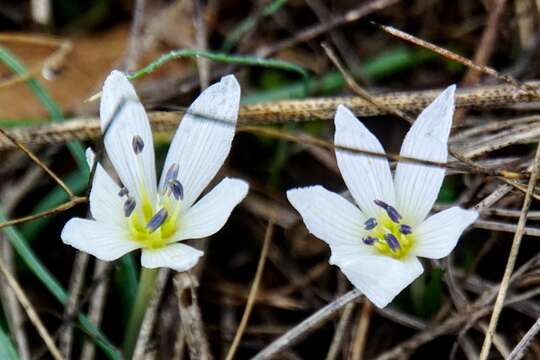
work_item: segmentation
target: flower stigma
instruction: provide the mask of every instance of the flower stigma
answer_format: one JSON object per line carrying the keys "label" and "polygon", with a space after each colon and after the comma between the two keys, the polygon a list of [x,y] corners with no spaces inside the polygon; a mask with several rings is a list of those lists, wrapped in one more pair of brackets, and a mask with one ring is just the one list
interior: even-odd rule
{"label": "flower stigma", "polygon": [[363,243],[369,246],[373,246],[378,252],[384,255],[390,256],[396,259],[401,259],[406,257],[414,244],[414,240],[412,228],[410,225],[402,223],[402,216],[394,207],[380,200],[375,200],[374,203],[385,210],[385,213],[381,215],[378,219],[370,218],[364,222],[364,229],[368,233],[362,238]]}
{"label": "flower stigma", "polygon": [[[120,191],[119,196],[128,196],[124,206],[124,214],[128,219],[128,224],[131,238],[140,243],[143,248],[152,249],[157,249],[165,246],[174,240],[174,236],[178,231],[178,222],[184,190],[182,184],[177,178],[179,170],[178,164],[174,163],[168,169],[166,175],[165,182],[153,201],[150,198],[145,188],[144,178],[140,180],[139,185],[141,189],[140,193],[142,198],[139,202],[135,202],[134,198],[129,196],[130,192],[128,189]],[[144,146],[140,137],[135,135],[132,142],[133,150],[136,155],[140,155]],[[138,157],[138,166],[144,166]]]}

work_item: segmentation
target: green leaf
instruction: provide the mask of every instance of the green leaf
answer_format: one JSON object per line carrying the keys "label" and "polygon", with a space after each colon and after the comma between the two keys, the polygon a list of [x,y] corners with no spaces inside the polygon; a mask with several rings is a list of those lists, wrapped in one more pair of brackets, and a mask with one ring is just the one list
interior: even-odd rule
{"label": "green leaf", "polygon": [[7,360],[19,360],[20,358],[9,336],[1,326],[0,329],[0,359]]}
{"label": "green leaf", "polygon": [[180,58],[195,58],[202,57],[213,61],[231,64],[245,65],[279,69],[285,71],[298,73],[307,79],[308,73],[301,67],[295,64],[281,60],[275,59],[268,59],[252,56],[230,55],[222,53],[217,53],[204,51],[200,51],[188,49],[184,49],[180,50],[174,50],[162,56],[148,65],[128,77],[132,80],[148,74],[152,72],[164,64],[172,60]]}
{"label": "green leaf", "polygon": [[[43,264],[28,245],[26,241],[14,227],[6,227],[3,230],[17,253],[28,267],[38,278],[60,303],[66,305],[68,301],[68,294],[58,281]],[[98,345],[107,355],[111,359],[121,359],[119,352],[93,324],[84,315],[80,314],[78,319],[82,327],[95,341]],[[0,211],[0,222],[4,222],[7,220],[3,212],[4,211]]]}

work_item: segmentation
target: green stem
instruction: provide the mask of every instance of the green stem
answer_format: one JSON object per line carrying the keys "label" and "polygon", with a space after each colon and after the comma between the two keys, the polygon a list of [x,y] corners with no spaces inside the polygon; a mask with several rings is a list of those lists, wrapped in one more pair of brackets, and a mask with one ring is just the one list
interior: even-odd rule
{"label": "green stem", "polygon": [[146,310],[154,292],[156,282],[159,271],[159,269],[150,269],[142,267],[140,279],[134,306],[128,321],[123,347],[123,351],[125,359],[131,359],[137,340],[142,322],[145,316]]}

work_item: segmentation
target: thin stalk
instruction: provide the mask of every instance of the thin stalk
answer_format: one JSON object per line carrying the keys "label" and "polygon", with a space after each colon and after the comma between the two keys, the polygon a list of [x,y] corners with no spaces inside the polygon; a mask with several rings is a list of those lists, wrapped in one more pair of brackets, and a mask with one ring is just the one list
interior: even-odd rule
{"label": "thin stalk", "polygon": [[123,351],[125,359],[130,359],[133,353],[137,340],[141,325],[145,315],[146,310],[151,300],[154,290],[159,272],[158,269],[151,269],[142,267],[140,279],[134,306],[128,321],[123,347]]}

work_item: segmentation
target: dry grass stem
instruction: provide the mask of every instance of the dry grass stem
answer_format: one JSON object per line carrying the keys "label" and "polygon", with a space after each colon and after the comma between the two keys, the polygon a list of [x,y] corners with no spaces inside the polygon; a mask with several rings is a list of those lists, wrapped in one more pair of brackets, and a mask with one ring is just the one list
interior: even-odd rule
{"label": "dry grass stem", "polygon": [[540,166],[540,143],[537,147],[536,153],[527,190],[518,222],[505,270],[489,325],[480,354],[480,360],[484,360],[488,357],[493,335],[494,335],[498,321],[504,302],[519,250],[527,219],[527,215],[532,198],[532,194],[535,188]]}
{"label": "dry grass stem", "polygon": [[232,343],[226,356],[226,360],[232,360],[240,343],[241,339],[246,327],[254,304],[256,299],[258,290],[267,256],[271,241],[274,227],[274,221],[271,219],[268,224],[265,234],[262,248],[254,279],[252,284],[250,290],[245,309]]}
{"label": "dry grass stem", "polygon": [[[93,281],[98,283],[93,295],[90,300],[88,316],[89,320],[97,327],[100,326],[107,298],[108,278],[103,279],[103,281],[99,281],[101,277],[109,271],[111,264],[97,259],[94,266]],[[90,360],[94,359],[95,353],[95,343],[86,339],[83,345],[80,360]]]}
{"label": "dry grass stem", "polygon": [[[68,318],[76,311],[83,284],[84,279],[90,255],[83,252],[77,252],[72,269],[69,284],[69,298],[64,310],[64,318]],[[71,354],[73,338],[73,325],[70,321],[61,331],[59,337],[59,344],[62,353],[67,360],[73,358]]]}
{"label": "dry grass stem", "polygon": [[36,312],[32,306],[28,298],[19,284],[7,268],[3,260],[0,257],[0,270],[6,279],[9,285],[15,293],[18,300],[27,314],[30,320],[36,329],[46,345],[49,351],[55,360],[63,360],[64,358],[55,344],[53,339],[47,330]]}
{"label": "dry grass stem", "polygon": [[350,321],[351,316],[355,307],[355,304],[349,302],[344,308],[342,312],[327,354],[326,356],[326,360],[335,360],[339,353],[345,333]]}
{"label": "dry grass stem", "polygon": [[132,360],[144,360],[147,356],[147,347],[153,331],[158,313],[159,306],[165,286],[170,274],[170,269],[161,268],[159,273],[152,299],[146,311],[137,340]]}
{"label": "dry grass stem", "polygon": [[525,356],[527,350],[536,336],[540,330],[540,318],[538,318],[531,328],[527,332],[516,346],[507,357],[507,360],[519,360]]}
{"label": "dry grass stem", "polygon": [[174,280],[181,320],[181,326],[183,330],[185,340],[188,346],[190,357],[193,359],[207,360],[212,359],[209,349],[208,342],[203,326],[202,317],[198,303],[196,291],[198,287],[198,281],[188,272],[183,272],[175,275]]}
{"label": "dry grass stem", "polygon": [[274,341],[254,357],[253,360],[260,360],[273,358],[274,356],[296,344],[300,340],[311,332],[315,330],[341,310],[344,306],[361,298],[362,294],[356,289],[355,289],[348,292],[319,310],[291,329]]}
{"label": "dry grass stem", "polygon": [[364,300],[361,311],[358,318],[358,321],[351,348],[351,359],[357,360],[361,360],[363,357],[364,349],[367,341],[369,328],[369,324],[371,319],[373,308],[372,304],[369,300],[365,299]]}
{"label": "dry grass stem", "polygon": [[[288,100],[248,105],[241,105],[238,121],[240,125],[258,125],[284,123],[296,121],[332,120],[337,106],[343,104],[353,111],[359,117],[374,116],[392,114],[370,104],[367,100],[357,97],[335,97],[297,100]],[[28,127],[5,131],[14,139],[25,144],[55,144],[77,139],[82,140],[96,139],[102,135],[98,118],[77,118],[63,123],[36,127]],[[510,85],[491,85],[489,86],[480,86],[468,89],[458,89],[456,93],[456,107],[470,109],[488,109],[503,108],[513,104],[533,102],[533,98],[525,92],[521,91]],[[417,114],[422,110],[439,94],[441,90],[393,93],[381,95],[371,95],[372,100],[388,108],[396,109],[405,113]],[[170,112],[149,112],[149,118],[155,131],[168,133],[175,130],[184,112],[178,111]],[[0,137],[0,151],[16,147],[12,141]],[[538,81],[524,83],[528,86],[538,86]]]}
{"label": "dry grass stem", "polygon": [[393,27],[373,23],[379,28],[384,31],[403,40],[407,41],[432,51],[441,55],[448,59],[455,61],[470,68],[490,76],[494,77],[515,87],[522,90],[532,96],[536,98],[540,96],[536,88],[525,83],[521,83],[516,79],[508,75],[501,74],[494,69],[484,65],[478,64],[473,61],[444,48],[438,46],[404,32]]}

